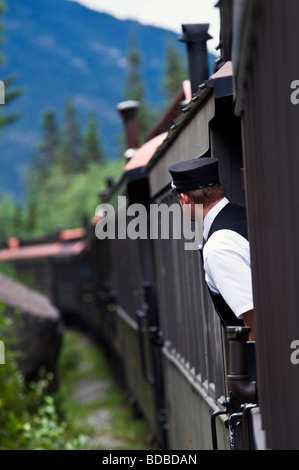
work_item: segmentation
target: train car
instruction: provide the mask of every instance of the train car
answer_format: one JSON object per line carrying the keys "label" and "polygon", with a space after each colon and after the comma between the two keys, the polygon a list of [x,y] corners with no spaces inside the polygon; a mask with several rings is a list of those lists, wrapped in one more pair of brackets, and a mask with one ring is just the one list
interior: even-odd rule
{"label": "train car", "polygon": [[298,401],[299,376],[298,369],[298,349],[299,319],[297,311],[299,298],[298,289],[299,259],[298,242],[298,209],[299,193],[297,177],[299,171],[298,148],[299,144],[298,123],[299,112],[298,101],[299,69],[296,57],[299,38],[297,23],[299,12],[298,2],[291,0],[287,2],[265,0],[261,2],[256,0],[240,2],[223,0],[219,2],[221,15],[221,54],[224,60],[232,60],[234,73],[234,113],[241,118],[249,231],[252,259],[252,271],[255,311],[258,389],[261,424],[266,436],[265,448],[275,450],[298,449],[299,406]]}
{"label": "train car", "polygon": [[[230,397],[226,379],[227,365],[227,344],[218,318],[215,313],[206,287],[198,249],[184,250],[186,239],[178,240],[174,239],[167,240],[159,239],[155,241],[155,253],[159,312],[161,317],[164,340],[163,357],[166,393],[168,404],[169,441],[171,449],[212,449],[212,435],[219,448],[243,448],[242,432],[238,429],[240,421],[229,421],[230,434],[226,425],[227,417],[240,411],[238,403],[234,403],[234,397]],[[206,81],[185,109],[183,114],[169,133],[168,138],[160,147],[148,165],[151,202],[168,206],[178,205],[177,196],[170,192],[170,177],[168,168],[172,163],[203,156],[218,157],[220,167],[220,178],[227,189],[227,195],[231,201],[244,203],[245,197],[242,181],[242,150],[239,120],[234,117],[232,105],[232,86],[231,63],[226,63],[223,67]],[[213,433],[211,429],[211,414],[217,417],[217,433],[213,423]],[[222,412],[224,403],[229,401],[230,413]]]}
{"label": "train car", "polygon": [[[207,292],[197,248],[189,251],[184,251],[184,239],[178,240],[170,233],[169,240],[157,235],[154,240],[115,240],[110,255],[113,260],[114,284],[118,322],[122,323],[126,374],[131,387],[145,415],[158,416],[163,430],[167,429],[166,442],[170,449],[181,449],[244,448],[244,438],[241,423],[240,401],[231,394],[226,381],[228,344]],[[185,159],[203,156],[218,157],[220,164],[220,176],[227,189],[227,194],[231,201],[244,203],[243,164],[240,120],[234,116],[232,100],[233,93],[231,63],[227,62],[214,74],[202,83],[199,91],[186,103],[181,114],[168,132],[157,136],[139,149],[126,168],[126,175],[105,200],[115,206],[117,195],[127,195],[125,210],[135,203],[143,204],[148,211],[152,206],[161,207],[179,206],[175,195],[170,192],[170,176],[167,169],[171,164]],[[207,25],[184,26],[183,40],[193,40],[197,28],[206,41]],[[159,333],[160,350],[156,356],[152,349],[153,331]],[[149,386],[159,398],[161,407],[152,406],[153,402],[145,391]],[[148,304],[155,308],[154,324],[148,323],[150,316]],[[160,386],[156,387],[156,372],[152,371],[157,365],[162,374],[158,373]],[[189,65],[192,70],[192,61],[198,62],[193,55]],[[131,366],[139,361],[139,369]],[[151,228],[154,221],[149,219],[148,223]],[[158,145],[157,149],[153,154],[153,147]],[[138,355],[137,342],[141,348]],[[145,297],[150,292],[151,300]],[[154,350],[158,339],[156,334]],[[156,432],[158,440],[162,435]]]}
{"label": "train car", "polygon": [[25,242],[14,237],[8,240],[7,246],[0,251],[0,260],[11,262],[19,278],[26,284],[38,290],[51,299],[62,313],[66,324],[70,318],[73,324],[80,323],[83,328],[84,322],[86,327],[92,323],[90,318],[84,318],[85,305],[89,303],[88,294],[91,290],[90,285],[90,269],[88,261],[88,235],[86,229],[81,228],[77,229],[65,230],[54,236]]}
{"label": "train car", "polygon": [[[181,111],[180,103],[185,101],[188,91],[190,96],[190,91],[186,82],[169,110],[169,117],[163,120],[146,143],[133,152],[134,156],[127,163],[124,174],[118,182],[102,195],[102,203],[99,207],[101,211],[107,210],[106,218],[100,220],[95,228],[96,237],[101,238],[99,223],[110,224],[108,211],[113,210],[113,225],[115,232],[112,236],[95,241],[100,253],[100,259],[109,256],[110,268],[105,272],[106,283],[109,287],[101,296],[106,299],[107,309],[114,311],[114,334],[109,338],[114,350],[122,361],[124,379],[130,391],[135,411],[139,410],[148,421],[155,437],[163,448],[168,448],[163,375],[161,358],[162,334],[160,328],[156,302],[155,275],[153,259],[153,246],[149,234],[150,221],[148,215],[150,201],[149,196],[148,176],[144,168],[151,157],[167,136],[167,132],[161,132],[162,128]],[[135,114],[139,105],[134,102],[128,101],[120,104],[119,108],[122,114],[127,132],[127,153],[131,153],[134,148],[136,125]],[[135,214],[130,212],[136,203],[144,208],[146,220],[146,232],[144,237],[132,239],[126,235]]]}

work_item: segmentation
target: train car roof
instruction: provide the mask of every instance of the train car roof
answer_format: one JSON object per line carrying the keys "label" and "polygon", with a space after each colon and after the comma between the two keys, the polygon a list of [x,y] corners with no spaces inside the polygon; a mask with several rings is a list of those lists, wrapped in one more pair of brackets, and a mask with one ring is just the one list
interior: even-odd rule
{"label": "train car roof", "polygon": [[64,234],[60,241],[56,241],[51,243],[37,243],[23,246],[17,243],[11,243],[8,247],[1,250],[0,253],[0,260],[5,261],[14,260],[56,257],[69,256],[74,256],[80,254],[86,247],[86,239],[74,239],[65,241],[65,237]]}
{"label": "train car roof", "polygon": [[139,148],[131,159],[130,159],[125,168],[125,171],[129,171],[138,168],[146,166],[156,151],[159,146],[163,143],[169,132],[165,132],[161,134],[154,137],[148,141]]}
{"label": "train car roof", "polygon": [[177,147],[173,147],[174,142],[181,138],[181,135],[188,133],[188,138],[184,137],[190,142],[194,140],[197,150],[197,157],[201,156],[205,154],[209,151],[209,126],[202,126],[200,132],[200,144],[198,144],[198,128],[194,128],[194,124],[201,122],[210,122],[215,116],[216,102],[225,101],[233,96],[232,77],[232,62],[226,62],[200,86],[198,91],[182,111],[181,115],[170,129],[168,133],[167,137],[152,156],[147,165],[146,170],[149,176],[151,191],[151,195],[165,187],[170,183],[170,177],[167,168],[170,163],[181,161],[184,157],[181,151],[180,143]]}
{"label": "train car roof", "polygon": [[142,167],[146,167],[149,162],[156,151],[166,138],[171,124],[180,115],[183,102],[188,102],[192,99],[191,85],[190,80],[184,80],[182,83],[182,88],[160,120],[151,132],[148,139],[141,147],[137,149],[133,157],[130,159],[125,168],[125,172],[129,172],[133,170],[139,169]]}

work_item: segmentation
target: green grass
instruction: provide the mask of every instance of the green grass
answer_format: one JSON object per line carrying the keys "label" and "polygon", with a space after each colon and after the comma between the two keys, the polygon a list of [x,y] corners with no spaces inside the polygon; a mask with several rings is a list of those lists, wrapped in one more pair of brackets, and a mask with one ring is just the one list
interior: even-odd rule
{"label": "green grass", "polygon": [[114,378],[111,365],[101,350],[90,342],[87,338],[74,331],[66,330],[60,358],[60,390],[56,398],[58,409],[62,417],[67,423],[69,431],[72,435],[81,434],[85,435],[87,439],[86,449],[113,450],[117,449],[128,450],[154,450],[159,448],[155,442],[148,425],[144,419],[134,419],[127,392]]}

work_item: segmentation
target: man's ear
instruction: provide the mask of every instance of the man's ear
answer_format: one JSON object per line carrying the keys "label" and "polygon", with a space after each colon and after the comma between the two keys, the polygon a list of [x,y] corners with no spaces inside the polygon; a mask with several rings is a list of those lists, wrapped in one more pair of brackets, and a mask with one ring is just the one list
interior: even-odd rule
{"label": "man's ear", "polygon": [[180,193],[180,197],[183,203],[186,204],[190,204],[191,202],[190,197],[188,195],[184,193]]}

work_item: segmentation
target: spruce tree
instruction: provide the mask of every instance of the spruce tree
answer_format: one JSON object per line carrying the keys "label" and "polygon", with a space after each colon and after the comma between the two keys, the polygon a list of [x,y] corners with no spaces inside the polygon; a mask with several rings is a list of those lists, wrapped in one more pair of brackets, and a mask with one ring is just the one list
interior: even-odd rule
{"label": "spruce tree", "polygon": [[79,126],[77,122],[77,111],[71,99],[66,102],[65,115],[65,125],[64,130],[62,134],[61,145],[58,158],[61,167],[64,172],[69,174],[74,172],[79,171],[82,166],[82,141],[81,132]]}
{"label": "spruce tree", "polygon": [[167,102],[171,101],[178,93],[182,85],[182,82],[186,79],[187,75],[187,70],[186,65],[181,56],[176,46],[172,43],[168,45],[166,59],[166,76],[164,82],[164,93],[167,98]]}
{"label": "spruce tree", "polygon": [[[2,91],[4,92],[4,97],[5,105],[1,105],[0,106],[0,131],[6,126],[14,122],[19,118],[20,114],[16,113],[5,114],[5,106],[10,103],[22,93],[22,88],[12,89],[11,91],[11,87],[15,82],[17,77],[12,76],[2,80],[3,85],[1,84]],[[0,20],[0,45],[2,45],[4,41],[4,37],[3,32],[4,28],[2,23]],[[0,18],[5,12],[6,6],[4,1],[0,0]],[[0,66],[5,62],[5,58],[3,54],[0,54]]]}
{"label": "spruce tree", "polygon": [[43,139],[37,146],[37,151],[38,151],[35,163],[35,170],[39,179],[41,183],[45,181],[49,175],[49,172],[52,166],[57,162],[60,134],[58,126],[56,121],[56,117],[54,111],[49,110],[44,113],[42,123]]}
{"label": "spruce tree", "polygon": [[[19,96],[22,92],[21,88],[11,90],[11,86],[15,83],[16,78],[11,76],[5,79],[1,83],[1,92],[5,95],[1,97],[1,103],[5,103],[0,105],[0,131],[2,131],[5,127],[18,119],[20,113],[14,113],[6,114],[6,106]],[[13,233],[11,232],[12,226],[12,221],[15,209],[17,212],[19,210],[14,208],[16,207],[10,196],[4,195],[0,201],[0,242],[5,240]],[[2,45],[4,41],[4,37],[3,33],[4,29],[2,19],[6,6],[4,1],[0,0],[0,45]],[[5,56],[0,52],[0,67],[5,61]]]}
{"label": "spruce tree", "polygon": [[12,218],[12,235],[15,236],[19,235],[23,230],[23,214],[22,207],[19,205],[21,204],[15,204],[13,213]]}
{"label": "spruce tree", "polygon": [[87,169],[89,163],[105,163],[106,157],[102,146],[102,142],[99,134],[96,117],[94,112],[90,112],[88,116],[87,130],[86,132],[84,144],[84,161]]}
{"label": "spruce tree", "polygon": [[22,227],[23,229],[23,233],[28,236],[32,236],[36,227],[37,221],[37,213],[38,201],[38,197],[36,193],[38,191],[32,191],[28,196],[26,212],[24,217],[23,219],[23,223]]}
{"label": "spruce tree", "polygon": [[130,46],[128,56],[128,71],[125,88],[125,99],[138,101],[140,104],[138,111],[138,126],[139,130],[140,144],[144,143],[147,135],[153,125],[155,118],[154,112],[150,108],[146,101],[144,84],[141,78],[141,59],[140,52],[137,45],[137,40],[135,36],[130,37]]}

